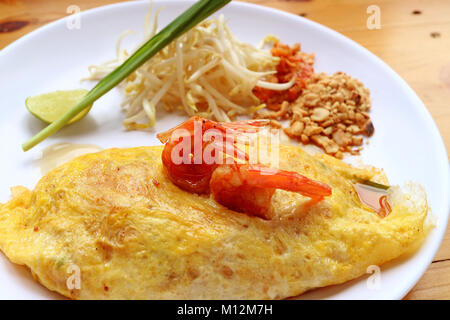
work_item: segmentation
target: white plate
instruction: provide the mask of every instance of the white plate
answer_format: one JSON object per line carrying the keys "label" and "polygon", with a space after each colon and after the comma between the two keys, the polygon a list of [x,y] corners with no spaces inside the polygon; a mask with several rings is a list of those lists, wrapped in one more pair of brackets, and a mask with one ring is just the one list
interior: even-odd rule
{"label": "white plate", "polygon": [[[445,148],[436,126],[423,104],[409,86],[381,60],[354,42],[327,28],[303,18],[268,8],[237,2],[233,2],[221,11],[230,19],[229,26],[242,40],[255,44],[269,33],[277,35],[283,42],[290,43],[301,42],[304,51],[316,53],[316,70],[328,72],[343,71],[361,80],[370,89],[373,103],[372,116],[376,131],[361,155],[365,163],[384,168],[392,183],[399,184],[412,180],[421,183],[426,189],[430,205],[437,220],[437,225],[419,251],[409,257],[382,267],[380,288],[372,289],[366,285],[367,277],[355,280],[347,284],[325,288],[305,294],[302,298],[365,299],[400,299],[411,289],[428,267],[438,248],[445,232],[449,210],[449,166]],[[148,5],[147,1],[120,3],[83,12],[81,16],[81,29],[68,30],[65,19],[54,22],[23,37],[0,52],[0,77],[1,99],[0,136],[2,140],[0,164],[0,201],[7,201],[10,195],[9,186],[22,185],[33,188],[41,175],[35,163],[44,147],[59,142],[90,143],[104,147],[126,147],[158,144],[153,132],[125,132],[121,124],[120,95],[114,90],[97,102],[87,118],[61,131],[25,154],[21,149],[21,144],[44,126],[25,110],[24,101],[27,96],[55,90],[83,87],[90,88],[90,83],[80,84],[79,79],[87,75],[88,65],[105,61],[114,57],[116,40],[124,30],[131,29],[138,31],[138,35],[129,39],[125,44],[129,46],[141,39],[141,32]],[[0,254],[0,298],[22,299],[61,298],[35,282],[24,268],[13,265],[4,256]],[[161,24],[166,24],[187,8],[190,2],[184,1],[164,1],[164,9],[160,16]],[[160,116],[154,132],[163,130],[178,123],[182,118]],[[157,8],[163,1],[155,1]]]}

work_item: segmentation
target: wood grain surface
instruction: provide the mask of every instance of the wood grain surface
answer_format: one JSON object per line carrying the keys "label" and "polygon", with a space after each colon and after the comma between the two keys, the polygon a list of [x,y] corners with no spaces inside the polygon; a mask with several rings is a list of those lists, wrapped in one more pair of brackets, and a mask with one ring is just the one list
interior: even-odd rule
{"label": "wood grain surface", "polygon": [[[378,56],[400,74],[418,94],[427,107],[437,124],[444,140],[447,150],[450,146],[450,0],[341,0],[249,0],[254,3],[283,10],[316,21],[337,31],[354,40]],[[50,22],[68,15],[67,6],[75,4],[84,10],[120,1],[101,0],[0,0],[0,48],[3,48],[15,40],[35,29]],[[450,232],[448,228],[446,236],[432,264],[417,285],[405,298],[410,299],[450,299]],[[369,30],[366,23],[368,18],[367,9],[370,5],[377,5],[381,11],[381,29]]]}

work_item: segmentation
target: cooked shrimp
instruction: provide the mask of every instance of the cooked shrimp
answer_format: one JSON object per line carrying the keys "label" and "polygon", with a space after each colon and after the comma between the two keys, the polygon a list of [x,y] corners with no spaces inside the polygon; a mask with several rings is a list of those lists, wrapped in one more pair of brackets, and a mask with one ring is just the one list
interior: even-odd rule
{"label": "cooked shrimp", "polygon": [[[267,124],[267,120],[255,120],[226,123],[220,123],[198,117],[193,117],[182,124],[157,136],[165,145],[162,155],[162,161],[172,182],[181,188],[190,192],[201,193],[211,192],[214,199],[219,203],[233,210],[269,219],[269,214],[271,199],[276,189],[281,189],[299,193],[310,198],[312,203],[320,202],[325,196],[331,195],[331,188],[327,185],[310,179],[297,173],[270,168],[262,165],[242,164],[236,163],[235,157],[248,162],[248,156],[236,147],[239,135],[246,133],[255,132]],[[208,129],[214,129],[220,133],[225,133],[224,139],[216,137],[212,139],[206,138]],[[224,161],[212,162],[206,158],[204,152],[209,148],[213,159],[220,160],[228,160],[226,165]]]}
{"label": "cooked shrimp", "polygon": [[[209,182],[212,173],[217,166],[219,161],[211,163],[205,159],[203,151],[210,145],[211,147],[210,158],[215,158],[218,150],[222,151],[224,156],[226,152],[231,152],[230,156],[243,159],[247,159],[246,154],[241,151],[234,145],[237,141],[238,135],[244,133],[255,133],[270,122],[267,120],[254,120],[225,123],[220,123],[195,116],[172,129],[157,135],[158,139],[165,145],[162,155],[162,161],[167,171],[172,182],[181,188],[188,191],[196,193],[207,193],[209,190]],[[205,133],[209,130],[215,130],[222,134],[223,139],[219,139],[209,140],[205,139]],[[182,145],[183,139],[188,142],[187,151]]]}
{"label": "cooked shrimp", "polygon": [[307,178],[295,172],[274,169],[259,165],[243,164],[219,165],[213,172],[210,182],[210,189],[214,199],[221,204],[230,209],[269,219],[270,207],[272,197],[276,189],[281,189],[298,193],[311,198],[311,202],[314,203],[321,201],[325,196],[331,195],[331,188],[327,185]]}

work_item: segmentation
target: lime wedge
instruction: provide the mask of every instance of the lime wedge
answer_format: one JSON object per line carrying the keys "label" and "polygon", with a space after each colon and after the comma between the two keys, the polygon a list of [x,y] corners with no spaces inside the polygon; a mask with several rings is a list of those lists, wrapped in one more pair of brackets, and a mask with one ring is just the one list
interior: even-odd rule
{"label": "lime wedge", "polygon": [[[47,123],[51,123],[55,121],[63,115],[79,102],[88,92],[88,90],[82,89],[76,89],[78,90],[59,91],[28,97],[25,102],[27,108],[30,113],[41,120]],[[90,106],[82,111],[67,123],[70,124],[82,119],[90,111],[92,104]]]}

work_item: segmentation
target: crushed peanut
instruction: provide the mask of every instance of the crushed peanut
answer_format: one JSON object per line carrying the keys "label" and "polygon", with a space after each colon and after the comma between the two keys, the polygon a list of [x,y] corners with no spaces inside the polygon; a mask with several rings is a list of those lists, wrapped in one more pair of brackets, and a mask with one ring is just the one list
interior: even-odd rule
{"label": "crushed peanut", "polygon": [[[374,127],[368,113],[371,107],[369,90],[358,80],[342,72],[338,72],[332,75],[323,73],[313,74],[306,84],[297,100],[291,103],[285,102],[280,105],[279,109],[255,114],[255,118],[268,118],[274,120],[290,119],[290,126],[283,129],[289,137],[298,139],[304,144],[313,143],[324,150],[325,152],[338,158],[342,158],[344,153],[359,154],[363,144],[363,136],[370,137],[374,132]],[[275,123],[280,127],[280,122]]]}

